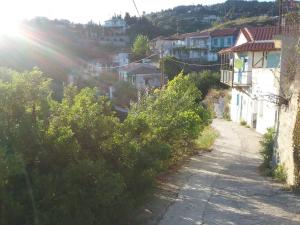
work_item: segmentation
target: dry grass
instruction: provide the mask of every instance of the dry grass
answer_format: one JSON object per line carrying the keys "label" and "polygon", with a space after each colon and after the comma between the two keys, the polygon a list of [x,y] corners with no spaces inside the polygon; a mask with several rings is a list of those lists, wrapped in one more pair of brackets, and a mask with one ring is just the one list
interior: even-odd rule
{"label": "dry grass", "polygon": [[196,147],[202,150],[212,151],[212,147],[215,141],[218,136],[219,135],[217,131],[210,126],[206,127],[196,141]]}

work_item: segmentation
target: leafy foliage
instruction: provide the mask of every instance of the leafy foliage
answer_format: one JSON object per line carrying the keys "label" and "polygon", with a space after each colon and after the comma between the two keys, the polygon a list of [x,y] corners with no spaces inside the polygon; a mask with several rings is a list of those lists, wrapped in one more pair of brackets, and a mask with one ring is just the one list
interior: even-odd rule
{"label": "leafy foliage", "polygon": [[189,153],[187,145],[193,143],[203,128],[209,124],[210,118],[206,110],[196,102],[201,94],[187,76],[180,75],[168,84],[167,88],[157,92],[152,96],[144,99],[140,104],[136,104],[126,120],[122,124],[113,112],[110,102],[104,97],[98,95],[96,89],[86,88],[79,90],[72,86],[65,88],[63,98],[61,102],[52,99],[50,88],[51,81],[44,76],[37,68],[29,72],[19,73],[9,70],[3,70],[0,74],[0,191],[0,224],[49,225],[53,224],[74,225],[84,224],[89,225],[100,224],[104,225],[119,224],[154,184],[154,179],[158,172],[180,159],[182,155]]}
{"label": "leafy foliage", "polygon": [[136,58],[142,58],[146,56],[150,53],[150,49],[149,40],[147,36],[142,35],[138,35],[135,40],[133,45],[133,49],[132,50],[135,57]]}
{"label": "leafy foliage", "polygon": [[203,17],[214,15],[218,17],[223,21],[233,20],[244,17],[258,17],[263,15],[267,15],[269,17],[278,16],[278,7],[276,2],[245,1],[241,0],[230,0],[223,3],[216,4],[210,5],[199,5],[179,6],[172,9],[166,10],[148,15],[146,16],[153,24],[161,30],[163,30],[169,34],[173,34],[177,32],[182,33],[192,32],[209,28],[213,25],[209,21],[205,21]]}
{"label": "leafy foliage", "polygon": [[265,134],[264,133],[263,138],[261,142],[260,143],[262,147],[261,151],[260,152],[263,158],[263,167],[267,169],[271,169],[272,167],[271,163],[272,163],[273,152],[274,148],[275,140],[275,133],[274,129],[270,128],[269,128]]}
{"label": "leafy foliage", "polygon": [[169,80],[171,80],[181,72],[185,71],[183,65],[180,64],[175,61],[177,60],[176,58],[171,56],[167,56],[160,60],[160,67],[161,71],[163,68],[164,73],[167,75]]}
{"label": "leafy foliage", "polygon": [[202,98],[206,98],[205,97],[208,93],[210,89],[215,88],[223,88],[223,86],[220,81],[220,73],[207,70],[200,72],[193,72],[189,74],[189,76],[191,80],[197,87],[201,92],[202,94]]}
{"label": "leafy foliage", "polygon": [[273,171],[273,174],[272,174],[275,179],[281,182],[286,182],[287,178],[287,175],[286,170],[284,166],[285,165],[279,165],[275,167]]}

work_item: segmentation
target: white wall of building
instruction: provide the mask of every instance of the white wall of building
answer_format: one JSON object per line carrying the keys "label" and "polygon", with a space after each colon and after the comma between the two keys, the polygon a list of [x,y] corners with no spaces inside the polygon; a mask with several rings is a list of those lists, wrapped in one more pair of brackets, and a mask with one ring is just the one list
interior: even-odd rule
{"label": "white wall of building", "polygon": [[[246,121],[248,126],[255,128],[257,132],[264,134],[268,128],[274,128],[278,119],[278,107],[274,101],[279,94],[279,77],[280,75],[279,68],[267,68],[268,62],[266,56],[260,68],[252,68],[253,55],[252,51],[247,53],[239,54],[235,54],[235,59],[240,59],[241,55],[247,58],[247,65],[245,65],[244,72],[240,73],[243,77],[238,78],[239,71],[235,68],[234,83],[238,84],[238,88],[232,88],[231,108],[230,113],[232,121],[237,122]],[[240,84],[248,83],[252,84],[248,86],[241,86]],[[257,57],[264,55],[256,53]]]}

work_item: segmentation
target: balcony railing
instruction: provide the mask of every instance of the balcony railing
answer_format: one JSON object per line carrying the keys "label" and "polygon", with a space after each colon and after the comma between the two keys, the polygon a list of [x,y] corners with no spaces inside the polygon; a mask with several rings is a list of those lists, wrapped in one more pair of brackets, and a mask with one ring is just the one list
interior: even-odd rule
{"label": "balcony railing", "polygon": [[246,87],[251,86],[251,72],[241,72],[243,73],[237,72],[233,73],[233,71],[231,70],[221,70],[221,83],[223,83],[231,87]]}
{"label": "balcony railing", "polygon": [[233,71],[227,70],[221,70],[221,83],[228,85],[228,86],[232,86],[233,84]]}
{"label": "balcony railing", "polygon": [[189,44],[191,45],[187,46],[187,48],[192,49],[208,49],[209,48],[208,44]]}

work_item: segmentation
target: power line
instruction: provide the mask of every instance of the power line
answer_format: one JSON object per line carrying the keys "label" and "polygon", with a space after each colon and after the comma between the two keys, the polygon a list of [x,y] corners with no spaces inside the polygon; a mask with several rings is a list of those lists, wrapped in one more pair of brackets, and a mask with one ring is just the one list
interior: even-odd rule
{"label": "power line", "polygon": [[141,17],[141,15],[140,14],[137,6],[135,0],[133,0],[133,3],[139,17]]}
{"label": "power line", "polygon": [[154,56],[159,55],[158,53],[154,54],[153,54],[142,59],[126,64],[120,66],[108,67],[99,67],[97,68],[104,69],[116,69],[126,67],[132,64],[141,62],[146,59],[148,59]]}
{"label": "power line", "polygon": [[176,60],[172,58],[168,58],[169,60],[179,63],[186,65],[193,66],[205,67],[214,66],[219,66],[228,64],[230,63],[220,64],[222,63],[216,64],[195,64],[184,62],[185,61]]}

